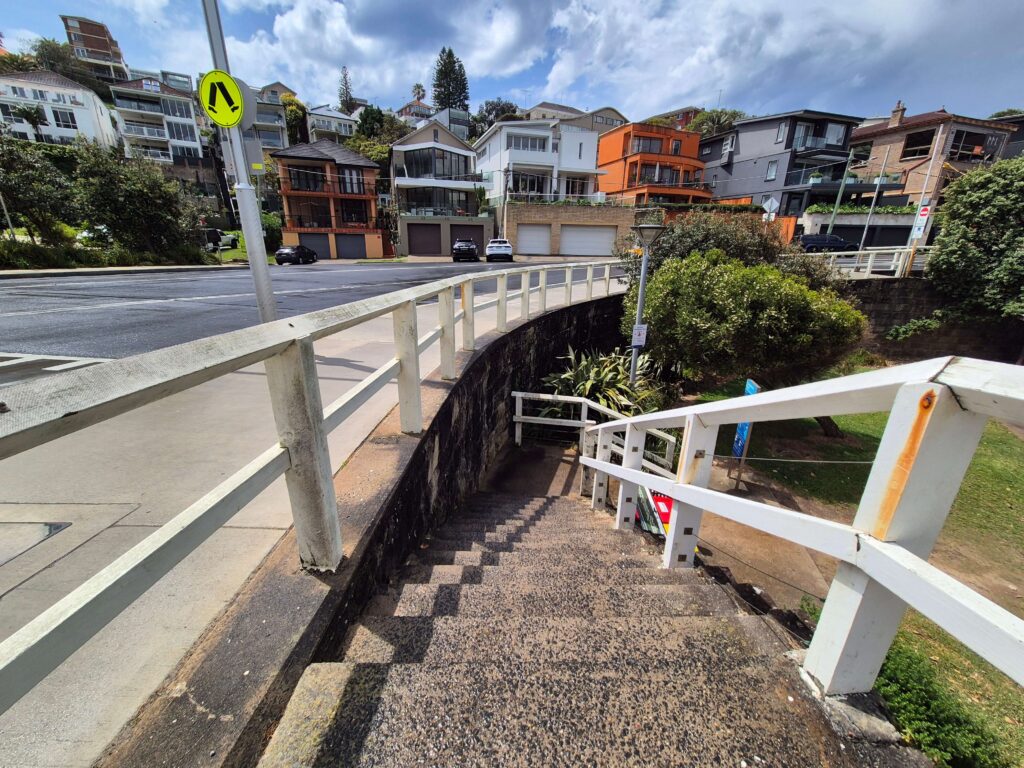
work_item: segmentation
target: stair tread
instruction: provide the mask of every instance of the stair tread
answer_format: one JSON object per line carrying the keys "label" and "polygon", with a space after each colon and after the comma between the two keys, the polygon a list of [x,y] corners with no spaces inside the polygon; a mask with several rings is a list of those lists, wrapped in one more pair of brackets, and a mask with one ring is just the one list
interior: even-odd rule
{"label": "stair tread", "polygon": [[559,566],[521,566],[514,568],[484,565],[434,565],[416,564],[403,566],[396,580],[406,583],[454,583],[477,584],[538,582],[545,583],[565,579],[586,580],[593,584],[690,583],[703,580],[693,569],[636,568],[618,568],[590,567],[572,564]]}
{"label": "stair tread", "polygon": [[522,565],[556,567],[572,562],[597,567],[602,566],[610,568],[650,568],[659,566],[659,559],[652,555],[629,553],[625,554],[595,547],[574,547],[568,546],[557,548],[527,549],[498,553],[490,552],[426,549],[413,553],[407,562],[413,564],[488,565],[492,566],[513,567]]}

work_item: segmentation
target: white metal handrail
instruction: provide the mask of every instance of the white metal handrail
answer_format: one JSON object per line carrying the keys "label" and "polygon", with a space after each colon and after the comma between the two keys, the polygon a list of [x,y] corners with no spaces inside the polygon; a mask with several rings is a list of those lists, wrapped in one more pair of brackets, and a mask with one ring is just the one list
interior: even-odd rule
{"label": "white metal handrail", "polygon": [[[593,506],[602,505],[609,476],[620,481],[615,527],[632,526],[639,489],[646,488],[674,499],[662,564],[666,567],[691,566],[703,513],[712,513],[835,557],[841,561],[803,667],[827,695],[870,690],[907,606],[915,608],[1019,683],[1024,684],[1024,621],[927,563],[989,417],[1024,425],[1024,368],[964,358],[941,358],[769,392],[622,419],[585,428],[598,437],[580,463],[594,471]],[[884,411],[890,414],[853,523],[847,525],[708,489],[718,427],[723,424],[790,419]],[[683,428],[677,477],[670,479],[645,470],[640,459],[649,429]],[[621,467],[609,460],[615,432],[624,432],[625,451]]]}
{"label": "white metal handrail", "polygon": [[[462,350],[473,351],[476,345],[475,313],[496,306],[496,331],[507,332],[510,303],[518,301],[518,318],[525,321],[549,308],[549,273],[564,272],[561,307],[594,298],[595,273],[600,270],[604,296],[612,293],[612,273],[618,262],[603,261],[538,265],[466,274],[323,310],[8,386],[0,396],[0,460],[262,361],[280,441],[0,644],[0,713],[6,710],[278,477],[285,475],[302,566],[317,570],[336,570],[342,559],[341,533],[326,437],[377,392],[397,378],[401,429],[413,435],[422,431],[420,353],[439,341],[442,378],[456,378],[456,322],[462,323]],[[331,404],[322,405],[312,342],[388,314],[393,318],[395,357]],[[421,337],[418,329],[417,304],[437,299],[439,324]],[[475,284],[496,279],[496,298],[476,302]],[[510,293],[507,280],[517,275],[525,285]],[[585,280],[573,281],[573,270],[586,269]],[[461,306],[456,310],[456,288]],[[530,306],[536,294],[539,306]]]}
{"label": "white metal handrail", "polygon": [[851,278],[878,276],[891,277],[901,277],[913,272],[924,271],[934,246],[919,246],[917,247],[875,247],[854,251],[837,251],[823,253],[819,255],[828,261],[828,267],[839,276]]}

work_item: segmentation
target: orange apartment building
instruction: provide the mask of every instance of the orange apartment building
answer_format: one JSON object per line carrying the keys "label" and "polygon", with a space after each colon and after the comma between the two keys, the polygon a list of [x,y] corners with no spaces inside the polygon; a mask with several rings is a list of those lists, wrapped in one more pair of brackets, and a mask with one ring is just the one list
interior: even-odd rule
{"label": "orange apartment building", "polygon": [[277,161],[284,212],[282,232],[284,245],[301,244],[314,250],[320,258],[342,259],[381,258],[384,254],[383,234],[378,221],[376,183],[379,167],[371,160],[329,139],[323,139],[310,144],[297,144],[270,154]]}
{"label": "orange apartment building", "polygon": [[639,204],[710,202],[712,195],[711,188],[703,182],[704,164],[698,158],[700,134],[694,132],[646,123],[627,123],[601,135],[598,146],[598,190],[612,197]]}

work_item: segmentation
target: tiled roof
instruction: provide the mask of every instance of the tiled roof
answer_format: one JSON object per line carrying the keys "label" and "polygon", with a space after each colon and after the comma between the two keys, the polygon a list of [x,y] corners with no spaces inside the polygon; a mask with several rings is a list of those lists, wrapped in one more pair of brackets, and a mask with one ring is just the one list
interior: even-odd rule
{"label": "tiled roof", "polygon": [[358,153],[330,139],[322,139],[312,143],[293,145],[284,149],[271,153],[271,157],[278,158],[306,159],[315,160],[329,160],[341,165],[379,168],[378,164]]}
{"label": "tiled roof", "polygon": [[543,101],[526,111],[533,111],[539,109],[548,109],[571,113],[577,115],[587,114],[581,110],[570,106],[544,101]]}
{"label": "tiled roof", "polygon": [[90,90],[89,88],[62,75],[51,71],[39,70],[39,71],[3,73],[0,77],[7,79],[12,79],[37,84],[80,90]]}
{"label": "tiled roof", "polygon": [[950,113],[943,109],[904,117],[899,125],[890,127],[887,119],[883,122],[856,129],[851,136],[851,141],[873,138],[889,132],[903,131],[912,128],[925,127],[929,125],[934,125],[952,120],[964,121],[974,124],[1005,128],[1010,131],[1015,127],[996,120],[989,120],[967,117]]}
{"label": "tiled roof", "polygon": [[192,99],[191,94],[172,87],[154,78],[148,77],[123,82],[111,83],[109,87],[119,89],[128,89],[141,91],[149,93],[156,93],[156,92],[144,87],[142,82],[145,80],[156,82],[159,87],[159,93],[183,98]]}

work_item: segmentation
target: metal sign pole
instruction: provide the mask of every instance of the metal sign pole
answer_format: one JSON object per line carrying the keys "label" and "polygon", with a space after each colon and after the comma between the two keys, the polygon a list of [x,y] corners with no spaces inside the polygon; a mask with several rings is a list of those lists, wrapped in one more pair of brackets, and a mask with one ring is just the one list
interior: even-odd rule
{"label": "metal sign pole", "polygon": [[[645,243],[642,247],[642,257],[641,270],[637,301],[636,323],[639,327],[643,322],[643,318],[649,255],[649,246]],[[636,384],[638,360],[640,349],[634,344],[632,350],[629,380],[631,386]]]}
{"label": "metal sign pole", "polygon": [[859,247],[860,252],[864,250],[872,217],[875,209],[880,192],[880,187],[885,171],[891,147],[886,147],[885,153],[880,171],[876,181],[875,191],[869,211]]}
{"label": "metal sign pole", "polygon": [[[254,281],[257,303],[262,323],[277,320],[276,302],[273,293],[263,238],[259,207],[254,187],[249,183],[248,165],[246,161],[241,128],[236,126],[225,129],[227,136],[236,177],[235,189],[238,212],[245,240],[250,270]],[[203,0],[203,7],[214,65],[215,69],[230,73],[217,0]]]}

